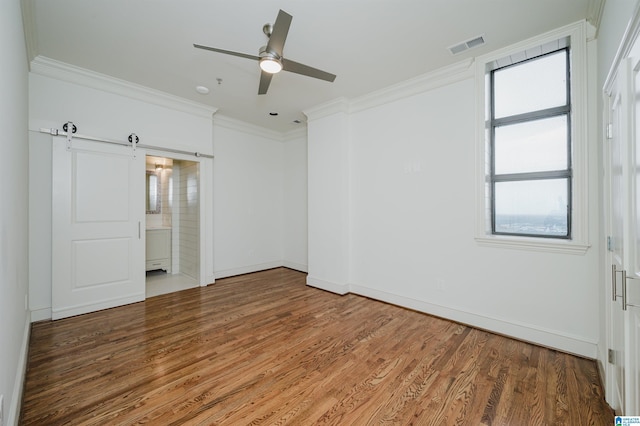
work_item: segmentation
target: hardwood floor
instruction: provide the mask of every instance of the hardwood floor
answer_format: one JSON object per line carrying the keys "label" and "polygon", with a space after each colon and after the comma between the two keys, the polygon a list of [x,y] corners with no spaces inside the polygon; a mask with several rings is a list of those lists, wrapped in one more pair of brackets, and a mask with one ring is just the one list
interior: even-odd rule
{"label": "hardwood floor", "polygon": [[613,425],[613,415],[604,400],[594,361],[568,355],[355,295],[340,296],[305,286],[305,274],[281,268],[248,275],[219,280],[213,285],[150,298],[144,302],[57,321],[33,323],[21,419],[22,425],[204,425],[313,424],[358,425],[362,424],[437,425]]}

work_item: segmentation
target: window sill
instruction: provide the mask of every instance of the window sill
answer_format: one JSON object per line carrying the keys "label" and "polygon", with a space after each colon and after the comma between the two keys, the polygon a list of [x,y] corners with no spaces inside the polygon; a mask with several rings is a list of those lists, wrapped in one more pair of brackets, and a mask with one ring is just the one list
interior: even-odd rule
{"label": "window sill", "polygon": [[585,243],[572,240],[556,240],[541,238],[527,237],[492,236],[487,235],[475,237],[476,242],[481,246],[534,251],[569,254],[580,255],[584,255],[591,246]]}

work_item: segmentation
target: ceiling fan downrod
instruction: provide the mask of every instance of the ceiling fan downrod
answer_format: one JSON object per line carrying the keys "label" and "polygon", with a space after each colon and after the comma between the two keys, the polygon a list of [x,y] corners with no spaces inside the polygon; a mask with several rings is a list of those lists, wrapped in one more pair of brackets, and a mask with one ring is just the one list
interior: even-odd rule
{"label": "ceiling fan downrod", "polygon": [[270,38],[273,31],[273,25],[269,23],[265,23],[263,27],[263,32],[266,36]]}

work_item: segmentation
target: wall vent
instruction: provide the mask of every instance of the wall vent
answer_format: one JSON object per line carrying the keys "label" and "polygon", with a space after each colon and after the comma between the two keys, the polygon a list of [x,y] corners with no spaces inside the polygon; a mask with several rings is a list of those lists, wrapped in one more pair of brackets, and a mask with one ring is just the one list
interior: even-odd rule
{"label": "wall vent", "polygon": [[454,55],[461,53],[469,49],[477,47],[485,44],[484,36],[478,36],[473,38],[457,44],[453,46],[449,47],[450,52]]}

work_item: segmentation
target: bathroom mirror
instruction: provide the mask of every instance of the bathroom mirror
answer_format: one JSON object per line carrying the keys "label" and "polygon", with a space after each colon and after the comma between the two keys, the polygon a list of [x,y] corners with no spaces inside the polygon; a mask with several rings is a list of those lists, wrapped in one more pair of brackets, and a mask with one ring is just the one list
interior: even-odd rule
{"label": "bathroom mirror", "polygon": [[159,214],[161,211],[161,183],[160,176],[154,171],[147,170],[146,175],[146,214]]}

